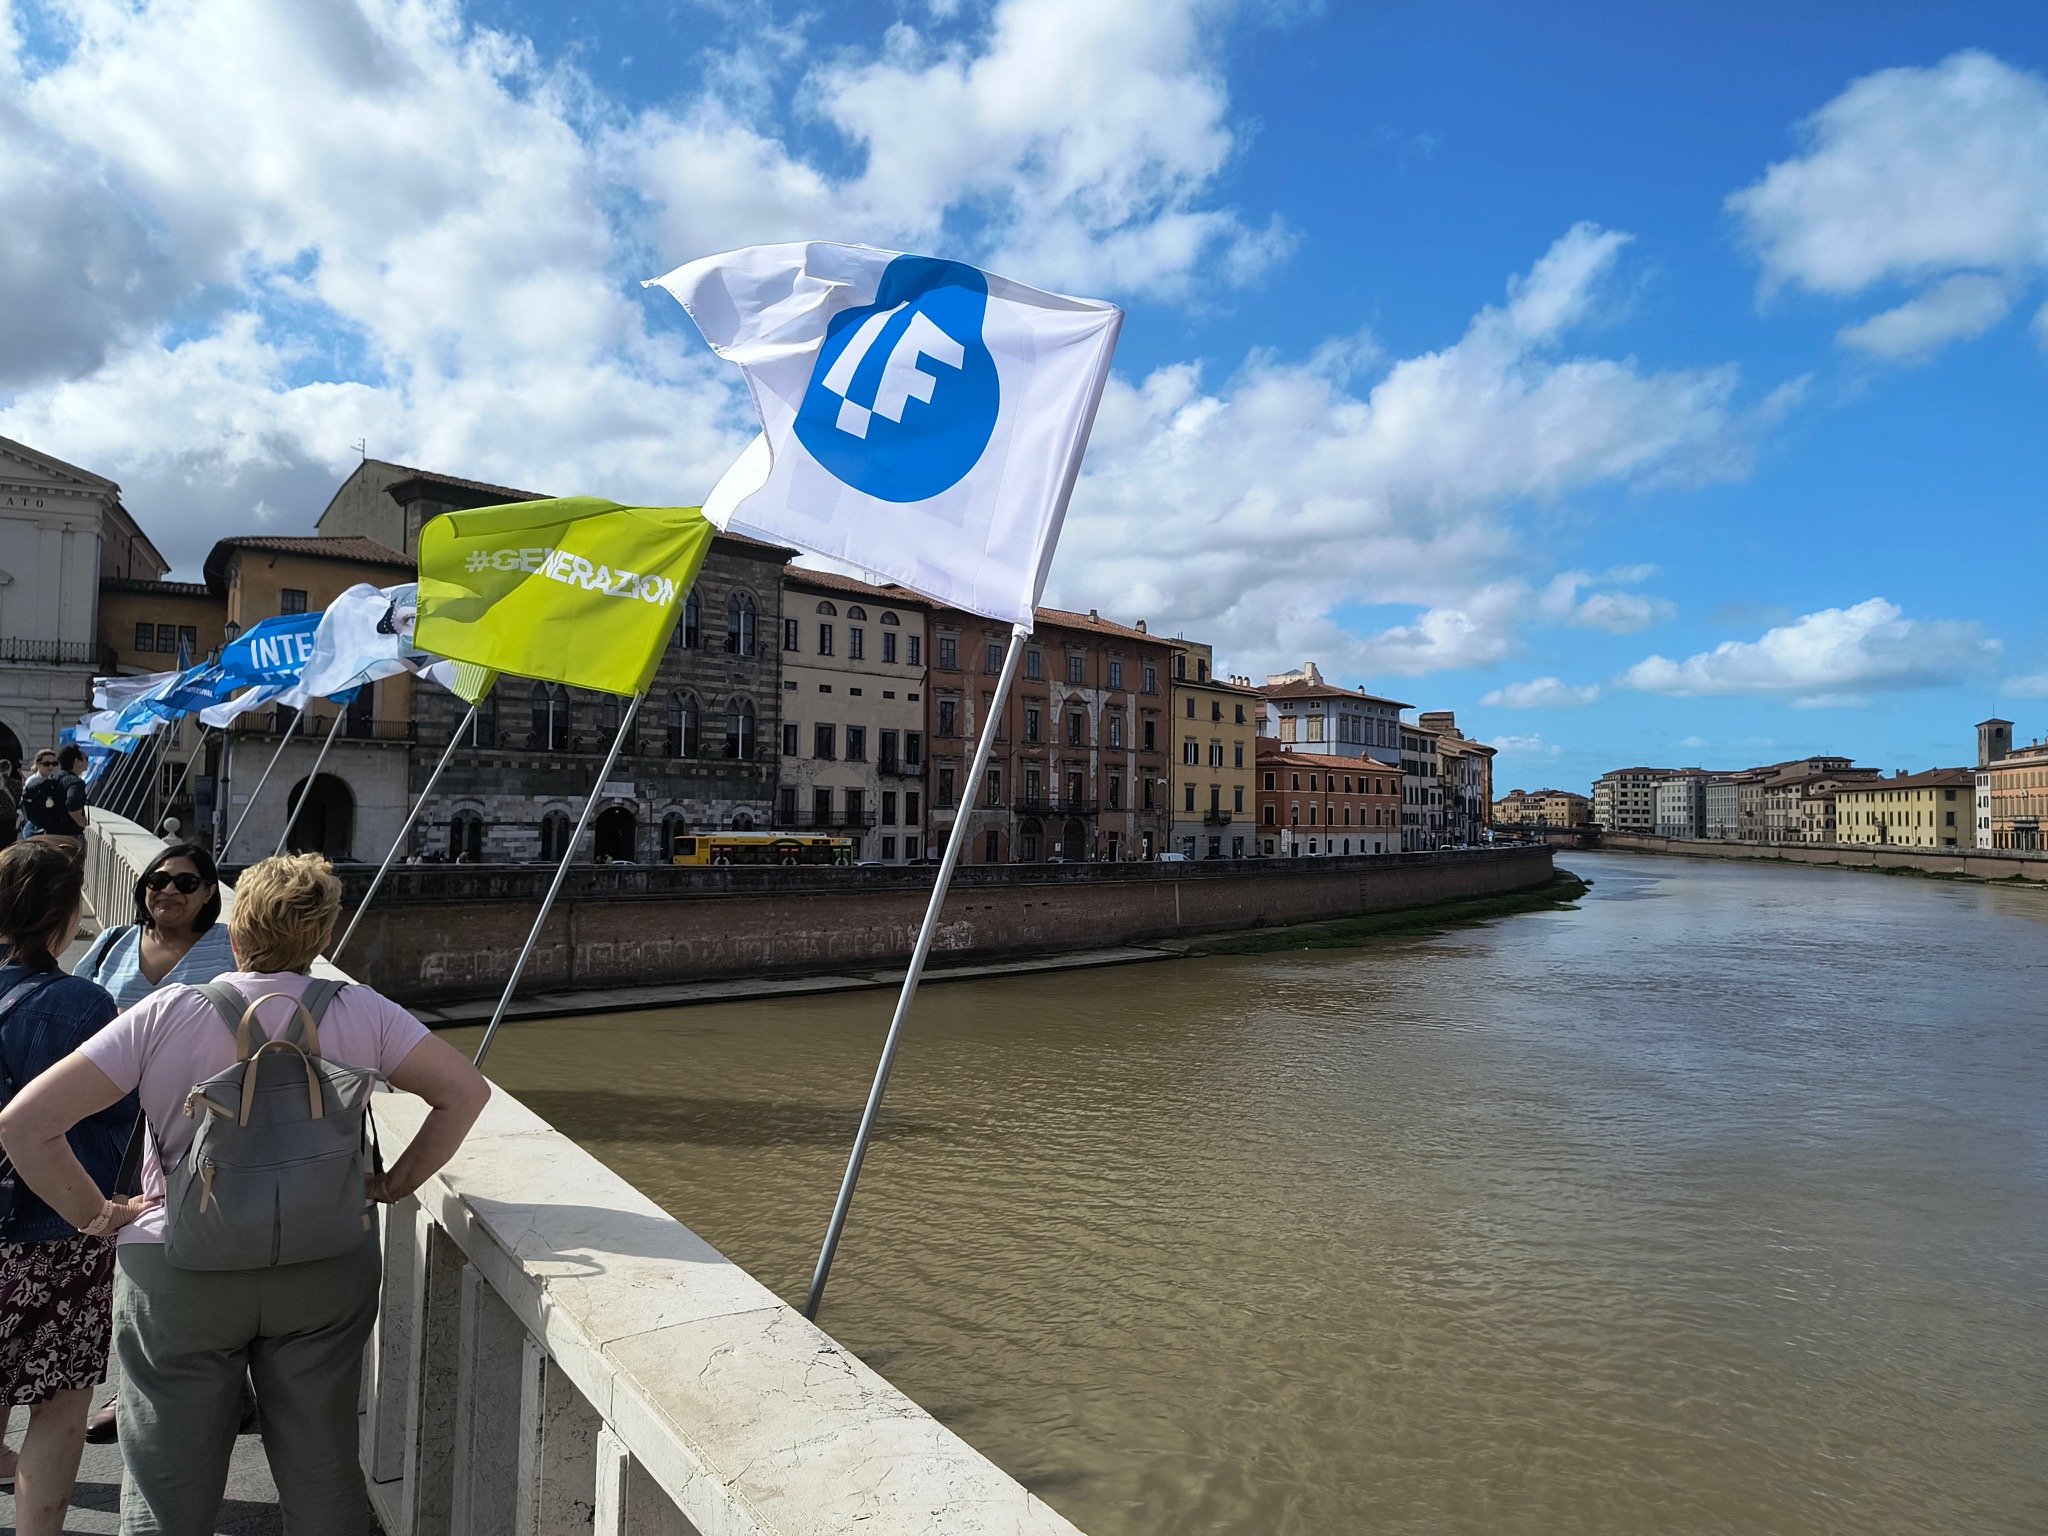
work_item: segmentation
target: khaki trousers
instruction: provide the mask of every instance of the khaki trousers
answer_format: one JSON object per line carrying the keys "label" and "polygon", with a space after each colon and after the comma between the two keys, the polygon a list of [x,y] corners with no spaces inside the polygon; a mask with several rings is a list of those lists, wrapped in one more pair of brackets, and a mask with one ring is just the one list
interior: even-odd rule
{"label": "khaki trousers", "polygon": [[358,1404],[363,1355],[380,1299],[381,1249],[371,1233],[359,1248],[335,1259],[247,1271],[197,1272],[169,1266],[158,1244],[130,1244],[119,1247],[113,1341],[121,1372],[119,1420],[125,1472],[119,1527],[124,1536],[207,1536],[215,1529],[241,1413],[243,1374],[253,1377],[261,1436],[279,1494],[285,1536],[364,1536],[371,1526],[358,1449]]}

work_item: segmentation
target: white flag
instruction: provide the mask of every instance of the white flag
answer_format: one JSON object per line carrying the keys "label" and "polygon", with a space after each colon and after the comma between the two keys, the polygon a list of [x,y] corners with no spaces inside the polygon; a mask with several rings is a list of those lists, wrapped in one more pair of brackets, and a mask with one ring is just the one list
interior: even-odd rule
{"label": "white flag", "polygon": [[315,698],[328,698],[381,679],[417,670],[431,660],[414,648],[413,635],[418,606],[416,582],[380,589],[365,583],[352,586],[333,601],[323,613],[313,639],[312,654],[301,673],[295,703]]}
{"label": "white flag", "polygon": [[871,570],[945,603],[1030,626],[1107,375],[1123,315],[1114,305],[1045,293],[963,264],[861,247],[814,242],[754,247],[701,259],[653,281],[681,301],[715,351],[742,367],[764,431],[706,499],[705,516],[727,530],[785,542]]}

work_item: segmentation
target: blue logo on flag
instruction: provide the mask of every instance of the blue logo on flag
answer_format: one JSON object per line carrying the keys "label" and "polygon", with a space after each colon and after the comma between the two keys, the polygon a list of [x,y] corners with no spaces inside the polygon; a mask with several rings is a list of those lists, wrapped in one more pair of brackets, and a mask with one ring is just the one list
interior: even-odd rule
{"label": "blue logo on flag", "polygon": [[312,654],[321,612],[278,616],[262,621],[223,648],[218,665],[220,678],[232,690],[247,686],[295,685]]}
{"label": "blue logo on flag", "polygon": [[845,485],[878,499],[902,504],[925,500],[957,485],[978,464],[992,437],[1001,404],[998,374],[982,335],[987,306],[987,276],[969,265],[906,254],[893,260],[884,272],[875,302],[834,316],[795,422],[795,434],[814,458]]}

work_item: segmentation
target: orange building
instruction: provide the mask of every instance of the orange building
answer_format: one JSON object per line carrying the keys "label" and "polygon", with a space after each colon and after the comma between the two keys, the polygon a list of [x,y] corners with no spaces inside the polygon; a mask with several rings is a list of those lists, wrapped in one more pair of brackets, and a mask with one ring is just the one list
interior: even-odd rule
{"label": "orange building", "polygon": [[1286,751],[1272,738],[1260,738],[1258,754],[1258,851],[1262,856],[1289,857],[1395,853],[1401,851],[1402,769],[1369,757],[1337,757]]}

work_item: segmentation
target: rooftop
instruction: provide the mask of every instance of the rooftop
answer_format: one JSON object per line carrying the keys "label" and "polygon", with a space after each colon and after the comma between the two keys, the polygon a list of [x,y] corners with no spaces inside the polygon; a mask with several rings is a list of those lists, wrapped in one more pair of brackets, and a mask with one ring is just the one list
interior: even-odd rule
{"label": "rooftop", "polygon": [[1955,788],[1974,786],[1975,770],[1964,768],[1938,768],[1924,771],[1862,781],[1843,783],[1836,792],[1841,795],[1877,793],[1892,790],[1940,787]]}
{"label": "rooftop", "polygon": [[102,577],[98,585],[102,592],[117,592],[170,597],[189,597],[206,598],[215,595],[204,582],[185,582],[123,577]]}
{"label": "rooftop", "polygon": [[205,586],[216,593],[225,593],[227,562],[236,551],[282,554],[384,567],[410,573],[416,568],[412,558],[366,537],[272,536],[238,536],[218,540],[204,561]]}
{"label": "rooftop", "polygon": [[1169,643],[1165,637],[1153,635],[1142,627],[1133,628],[1102,619],[1098,611],[1092,610],[1085,614],[1047,607],[1039,607],[1034,614],[1038,625],[1080,630],[1091,633],[1164,646]]}
{"label": "rooftop", "polygon": [[913,590],[893,583],[878,585],[835,573],[799,566],[790,566],[785,573],[786,585],[832,591],[866,598],[876,603],[927,608],[933,606],[932,600]]}
{"label": "rooftop", "polygon": [[1284,763],[1291,767],[1303,767],[1357,773],[1361,770],[1394,774],[1401,773],[1400,765],[1369,757],[1343,757],[1284,750],[1268,738],[1259,738],[1257,756],[1260,762]]}
{"label": "rooftop", "polygon": [[1369,694],[1361,689],[1347,689],[1320,682],[1294,681],[1277,684],[1268,684],[1254,689],[1266,698],[1280,700],[1319,698],[1342,698],[1391,706],[1397,710],[1412,708],[1410,703]]}

